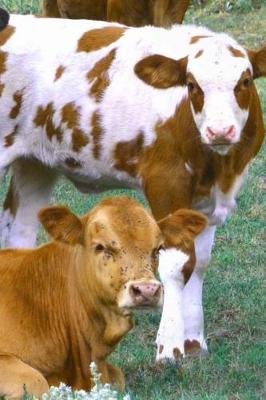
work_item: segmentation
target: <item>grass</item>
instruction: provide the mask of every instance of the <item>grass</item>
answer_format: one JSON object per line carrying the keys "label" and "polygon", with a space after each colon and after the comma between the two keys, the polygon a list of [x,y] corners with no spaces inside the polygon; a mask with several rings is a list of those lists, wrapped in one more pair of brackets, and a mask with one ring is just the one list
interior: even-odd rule
{"label": "grass", "polygon": [[[183,368],[178,370],[170,366],[156,366],[154,362],[155,353],[154,342],[160,318],[159,314],[153,313],[136,316],[136,327],[122,342],[111,358],[114,363],[122,367],[126,375],[127,389],[135,400],[257,400],[266,398],[265,378],[266,374],[265,321],[263,314],[266,308],[265,292],[262,285],[265,280],[264,268],[266,263],[265,246],[265,179],[265,160],[266,152],[265,145],[250,168],[248,179],[239,197],[237,211],[224,226],[218,230],[216,243],[211,264],[206,277],[204,292],[205,323],[210,355],[205,359],[184,359]],[[213,29],[228,32],[248,47],[255,48],[261,45],[266,37],[266,5],[264,0],[255,4],[261,8],[253,8],[243,13],[236,10],[230,13],[220,12],[212,13],[213,1],[206,8],[192,7],[189,11],[185,21],[206,25]],[[61,179],[54,192],[53,201],[69,205],[77,214],[82,214],[94,205],[102,196],[85,196],[76,192],[70,183]],[[25,12],[29,7],[38,10],[38,1],[0,0],[1,6],[5,5],[10,10]],[[257,84],[263,106],[264,117],[266,120],[266,79],[260,79]],[[7,179],[0,192],[0,201],[3,200],[7,184]],[[135,191],[125,192],[144,201]],[[120,190],[111,192],[112,195],[126,193]],[[42,233],[39,240],[45,239]]]}

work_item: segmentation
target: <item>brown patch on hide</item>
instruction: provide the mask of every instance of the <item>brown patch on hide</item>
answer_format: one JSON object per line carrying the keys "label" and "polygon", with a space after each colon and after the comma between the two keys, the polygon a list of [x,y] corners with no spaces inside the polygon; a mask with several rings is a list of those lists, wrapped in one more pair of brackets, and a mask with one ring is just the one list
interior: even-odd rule
{"label": "brown patch on hide", "polygon": [[246,110],[249,108],[250,98],[252,92],[251,88],[253,84],[251,73],[249,69],[248,69],[242,73],[234,89],[234,93],[238,104],[241,109],[245,109]]}
{"label": "brown patch on hide", "polygon": [[8,53],[0,51],[0,75],[6,72],[6,65],[7,55]]}
{"label": "brown patch on hide", "polygon": [[191,341],[187,339],[186,339],[184,343],[184,346],[185,354],[188,354],[199,353],[201,349],[200,344],[197,340],[193,340]]}
{"label": "brown patch on hide", "polygon": [[89,142],[89,140],[85,133],[80,129],[76,128],[74,128],[72,132],[72,147],[73,151],[78,152],[82,149],[81,148],[86,146]]}
{"label": "brown patch on hide", "polygon": [[61,77],[65,70],[65,67],[61,65],[57,68],[57,69],[55,73],[55,76],[54,81],[56,81]]}
{"label": "brown patch on hide", "polygon": [[116,147],[114,151],[114,158],[115,162],[114,167],[119,170],[127,172],[130,176],[136,176],[138,171],[138,161],[142,151],[144,144],[144,135],[142,131],[138,136],[130,141],[121,142],[117,143]]}
{"label": "brown patch on hide", "polygon": [[13,95],[13,99],[15,103],[15,105],[11,110],[9,116],[11,119],[15,119],[18,115],[20,111],[22,104],[23,94],[23,90],[17,90]]}
{"label": "brown patch on hide", "polygon": [[53,107],[53,102],[49,102],[46,107],[40,106],[37,108],[37,112],[35,117],[33,121],[37,127],[45,127],[46,125],[46,133],[49,140],[51,140],[54,135],[60,143],[62,140],[63,133],[60,127],[61,126],[55,127],[55,126],[53,122],[53,118],[55,111]]}
{"label": "brown patch on hide", "polygon": [[211,36],[205,35],[197,35],[192,37],[191,36],[190,43],[190,44],[194,44],[198,42],[200,40],[205,38],[209,38]]}
{"label": "brown patch on hide", "polygon": [[9,25],[1,32],[0,33],[0,46],[3,46],[10,38],[15,32],[15,27]]}
{"label": "brown patch on hide", "polygon": [[233,47],[234,46],[229,46],[228,48],[231,53],[234,57],[240,57],[245,58],[245,54],[239,50]]}
{"label": "brown patch on hide", "polygon": [[97,62],[95,64],[93,68],[88,72],[87,77],[90,82],[94,80],[94,81],[90,89],[90,95],[94,97],[95,97],[96,101],[99,102],[104,92],[104,91],[108,86],[110,82],[108,76],[107,77],[107,72],[115,57],[116,51],[114,48],[111,52]]}
{"label": "brown patch on hide", "polygon": [[13,145],[15,140],[15,137],[17,133],[18,125],[16,125],[12,133],[11,133],[4,138],[5,140],[4,146],[7,147],[9,147]]}
{"label": "brown patch on hide", "polygon": [[102,132],[100,124],[100,116],[98,112],[97,111],[93,113],[91,122],[92,126],[91,135],[93,139],[93,155],[95,159],[99,159],[100,157],[101,149],[101,145],[100,143],[102,135]]}
{"label": "brown patch on hide", "polygon": [[102,48],[110,45],[114,42],[121,38],[126,29],[125,28],[108,26],[110,27],[105,27],[98,29],[93,29],[84,33],[80,39],[79,38],[77,52],[83,52],[81,51],[87,52],[96,51]]}

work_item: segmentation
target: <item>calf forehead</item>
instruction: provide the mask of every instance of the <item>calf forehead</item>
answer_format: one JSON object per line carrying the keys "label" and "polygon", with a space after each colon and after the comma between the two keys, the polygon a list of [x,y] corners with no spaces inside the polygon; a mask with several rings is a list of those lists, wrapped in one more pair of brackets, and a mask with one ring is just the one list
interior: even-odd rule
{"label": "calf forehead", "polygon": [[214,84],[221,88],[227,86],[235,86],[240,78],[242,73],[248,69],[252,70],[251,64],[248,58],[246,50],[231,38],[224,34],[217,34],[217,35],[199,39],[194,45],[194,48],[188,64],[188,72],[192,73],[200,85],[206,85],[206,88],[211,88]]}
{"label": "calf forehead", "polygon": [[143,251],[152,249],[157,246],[161,239],[161,233],[158,226],[155,221],[145,209],[139,206],[132,205],[131,207],[121,204],[121,207],[112,206],[102,207],[98,209],[94,216],[94,221],[96,221],[98,228],[96,234],[97,236],[101,236],[106,240],[111,240],[116,243],[117,246],[121,246],[129,248],[133,247]]}

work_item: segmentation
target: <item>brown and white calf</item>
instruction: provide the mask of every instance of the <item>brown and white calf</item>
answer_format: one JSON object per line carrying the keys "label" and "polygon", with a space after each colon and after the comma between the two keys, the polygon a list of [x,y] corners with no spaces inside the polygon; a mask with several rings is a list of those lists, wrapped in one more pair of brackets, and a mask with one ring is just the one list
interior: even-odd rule
{"label": "brown and white calf", "polygon": [[182,23],[186,11],[191,0],[103,0],[43,0],[43,8],[44,16],[51,17],[59,17],[77,19],[86,19],[110,21],[117,22],[131,26],[138,26],[151,25],[168,27],[175,23]]}
{"label": "brown and white calf", "polygon": [[[150,213],[132,199],[123,196],[103,201],[82,218],[78,218],[64,206],[55,206],[41,210],[39,217],[43,225],[54,241],[34,249],[9,249],[0,251],[0,313],[1,317],[0,332],[0,395],[18,399],[23,393],[23,383],[31,394],[39,396],[48,389],[48,385],[57,385],[64,382],[78,389],[90,389],[89,365],[93,360],[97,365],[104,382],[110,382],[124,389],[124,379],[122,371],[106,362],[106,358],[114,349],[123,336],[133,327],[132,310],[158,306],[162,301],[162,290],[160,282],[155,278],[159,259],[159,253],[163,246],[183,246],[183,241],[192,244],[195,236],[203,230],[207,222],[206,217],[197,212],[189,210],[180,210],[156,223]],[[186,252],[179,251],[180,270],[188,257]]]}
{"label": "brown and white calf", "polygon": [[130,28],[120,25],[94,21],[80,21],[57,19],[40,19],[29,16],[12,16],[10,24],[0,35],[0,169],[2,177],[10,166],[12,171],[12,181],[4,206],[0,227],[2,246],[20,247],[35,245],[38,209],[49,202],[51,191],[58,174],[62,173],[72,181],[80,191],[95,192],[118,187],[141,188],[146,196],[154,216],[158,220],[181,208],[193,208],[204,212],[209,219],[209,225],[196,240],[196,265],[193,273],[194,262],[192,254],[183,271],[183,280],[177,282],[174,276],[179,274],[176,247],[163,254],[160,261],[160,274],[166,289],[166,300],[157,340],[158,348],[157,359],[174,359],[176,347],[182,353],[206,348],[203,332],[202,290],[203,274],[209,261],[217,224],[223,223],[235,205],[235,199],[248,165],[260,148],[264,134],[262,111],[253,79],[266,75],[266,47],[256,51],[247,50],[224,33],[215,33],[203,27],[177,25],[168,30],[154,27]]}

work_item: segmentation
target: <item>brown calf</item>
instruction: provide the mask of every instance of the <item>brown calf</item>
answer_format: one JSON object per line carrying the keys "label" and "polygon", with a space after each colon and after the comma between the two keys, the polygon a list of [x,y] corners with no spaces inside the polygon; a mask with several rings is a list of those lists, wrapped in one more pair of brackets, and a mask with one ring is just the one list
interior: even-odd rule
{"label": "brown calf", "polygon": [[106,362],[106,358],[114,349],[120,340],[133,326],[131,310],[159,306],[162,301],[162,290],[161,285],[154,275],[157,269],[159,252],[163,246],[178,246],[185,249],[206,226],[206,218],[198,212],[187,210],[181,210],[164,219],[157,224],[151,214],[129,197],[118,197],[104,200],[90,212],[80,219],[63,206],[56,206],[40,210],[39,218],[48,233],[53,237],[54,241],[34,249],[10,249],[0,251],[0,313],[1,317],[0,334],[0,394],[13,398],[21,397],[24,383],[30,393],[39,396],[48,389],[48,385],[57,385],[62,381],[78,389],[90,389],[89,364],[94,361],[102,375],[102,381],[116,384],[119,388],[124,389],[124,379],[122,371]]}
{"label": "brown calf", "polygon": [[138,26],[151,25],[168,27],[175,23],[182,23],[186,11],[190,2],[189,0],[102,0],[43,0],[43,11],[45,16],[50,17],[59,17],[75,19],[83,18],[95,20],[113,21],[132,26]]}

